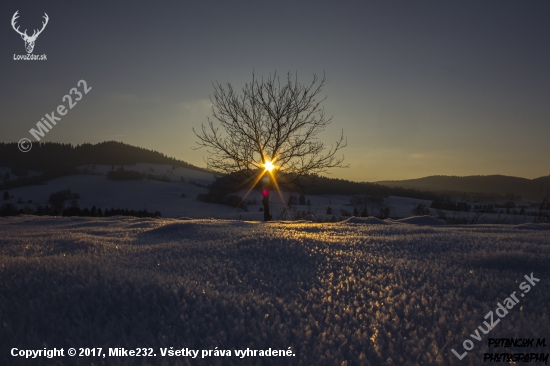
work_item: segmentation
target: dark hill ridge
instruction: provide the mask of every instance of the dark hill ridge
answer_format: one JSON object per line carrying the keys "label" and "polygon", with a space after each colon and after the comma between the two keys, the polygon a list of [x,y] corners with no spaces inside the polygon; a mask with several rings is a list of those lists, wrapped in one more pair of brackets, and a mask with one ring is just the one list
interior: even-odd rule
{"label": "dark hill ridge", "polygon": [[103,143],[77,145],[48,142],[44,143],[34,144],[31,150],[25,153],[19,151],[17,143],[0,143],[0,167],[9,167],[16,176],[25,176],[29,170],[41,172],[40,176],[27,177],[5,181],[0,185],[0,189],[11,189],[19,186],[40,184],[48,180],[67,175],[78,174],[77,167],[84,165],[131,165],[139,163],[166,164],[195,170],[208,172],[208,170],[194,166],[186,162],[165,155],[159,152],[133,146],[119,142],[108,141]]}
{"label": "dark hill ridge", "polygon": [[487,176],[432,176],[416,179],[389,181],[379,181],[378,184],[394,187],[412,188],[415,189],[446,193],[453,192],[480,193],[496,195],[504,197],[511,194],[528,199],[541,200],[541,186],[543,194],[547,192],[550,187],[550,176],[542,177],[534,179],[530,179],[500,175],[489,175]]}
{"label": "dark hill ridge", "polygon": [[[283,180],[279,180],[279,188],[283,191],[299,192],[309,195],[338,195],[359,196],[363,195],[384,197],[393,196],[416,198],[422,200],[438,200],[443,198],[442,196],[429,191],[406,188],[390,187],[374,183],[363,183],[334,178],[330,178],[319,176],[306,179],[296,179],[301,184],[297,185],[290,183],[285,184]],[[221,176],[210,186],[210,192],[200,199],[210,202],[223,202],[224,198],[244,188],[239,182],[246,181],[250,181],[259,172],[255,171],[240,174]],[[288,176],[289,180],[293,182],[293,177]],[[259,184],[255,189],[259,189],[262,186]]]}
{"label": "dark hill ridge", "polygon": [[159,152],[138,147],[115,141],[107,141],[95,144],[87,143],[80,145],[47,142],[45,143],[34,144],[31,150],[25,153],[20,152],[16,143],[0,143],[0,166],[18,169],[41,171],[50,170],[60,167],[73,167],[92,164],[101,165],[130,165],[142,163],[169,164],[201,171],[208,171],[183,161],[169,157]]}

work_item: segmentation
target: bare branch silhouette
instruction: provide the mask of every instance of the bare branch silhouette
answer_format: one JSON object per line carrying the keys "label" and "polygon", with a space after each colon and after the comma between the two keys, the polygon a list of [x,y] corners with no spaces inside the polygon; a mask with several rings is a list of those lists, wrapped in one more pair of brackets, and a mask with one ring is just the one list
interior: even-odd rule
{"label": "bare branch silhouette", "polygon": [[[230,84],[223,86],[219,83],[214,84],[215,93],[211,98],[213,119],[208,119],[208,124],[202,124],[200,131],[193,130],[199,140],[196,148],[206,148],[209,154],[208,168],[226,174],[240,173],[249,178],[259,171],[263,171],[265,162],[273,161],[275,168],[272,174],[279,184],[302,186],[310,184],[316,175],[327,172],[328,168],[343,167],[344,156],[338,157],[337,153],[346,146],[347,142],[342,132],[334,144],[328,147],[319,139],[319,135],[332,122],[332,117],[326,117],[321,104],[326,98],[317,100],[326,80],[324,76],[320,81],[315,74],[311,83],[304,85],[299,83],[296,77],[289,73],[283,82],[275,72],[266,79],[259,79],[253,74],[251,83],[247,83],[239,95]],[[268,221],[268,212],[265,217]]]}

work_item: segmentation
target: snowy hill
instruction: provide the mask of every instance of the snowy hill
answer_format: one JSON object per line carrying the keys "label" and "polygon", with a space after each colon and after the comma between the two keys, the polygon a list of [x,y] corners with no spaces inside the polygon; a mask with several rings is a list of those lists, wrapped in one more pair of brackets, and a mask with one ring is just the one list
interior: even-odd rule
{"label": "snowy hill", "polygon": [[[168,182],[147,179],[118,181],[107,179],[105,174],[111,170],[111,166],[96,166],[94,170],[90,167],[80,167],[80,169],[88,169],[96,175],[78,175],[63,177],[51,180],[44,185],[27,186],[8,190],[15,197],[8,201],[16,204],[19,199],[24,202],[17,207],[41,205],[46,205],[50,194],[62,190],[69,189],[82,197],[77,201],[80,208],[96,206],[103,209],[116,208],[140,210],[159,211],[166,217],[190,216],[195,217],[214,217],[221,214],[225,215],[241,210],[225,206],[208,204],[196,200],[197,195],[208,191],[206,186],[214,180],[213,174],[180,167],[173,169],[171,165],[139,163],[141,164],[123,166],[128,170],[158,175],[165,174],[174,181]],[[66,202],[67,206],[72,203]],[[31,200],[32,204],[27,203]]]}

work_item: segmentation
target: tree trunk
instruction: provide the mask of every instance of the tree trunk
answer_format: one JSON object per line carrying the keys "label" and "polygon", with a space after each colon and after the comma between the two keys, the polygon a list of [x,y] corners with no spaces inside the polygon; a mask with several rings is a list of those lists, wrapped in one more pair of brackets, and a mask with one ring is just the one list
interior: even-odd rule
{"label": "tree trunk", "polygon": [[264,221],[271,221],[272,217],[269,210],[269,194],[270,194],[269,190],[265,189],[267,190],[263,191],[267,193],[263,195],[263,197],[262,202],[264,210]]}

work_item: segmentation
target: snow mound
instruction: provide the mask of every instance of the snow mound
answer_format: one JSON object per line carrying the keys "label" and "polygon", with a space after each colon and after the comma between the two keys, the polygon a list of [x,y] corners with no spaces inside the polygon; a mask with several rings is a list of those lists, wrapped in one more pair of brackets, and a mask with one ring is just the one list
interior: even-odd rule
{"label": "snow mound", "polygon": [[250,228],[252,224],[249,222],[230,220],[206,219],[194,219],[190,220],[168,220],[160,226],[139,232],[139,238],[146,244],[148,240],[157,241],[167,237],[171,240],[179,241],[185,238],[192,238],[199,237],[210,240],[219,240],[227,236],[225,228],[227,224],[231,224],[239,228],[244,231]]}
{"label": "snow mound", "polygon": [[144,231],[141,235],[150,236],[160,236],[158,237],[167,236],[187,234],[196,234],[201,227],[200,223],[196,219],[195,222],[191,221],[186,221],[167,224],[151,229]]}
{"label": "snow mound", "polygon": [[360,224],[379,225],[388,225],[389,223],[387,222],[374,217],[362,218],[364,217],[357,217],[353,216],[343,221],[342,222],[342,223],[355,224]]}
{"label": "snow mound", "polygon": [[550,224],[546,223],[539,223],[541,224],[533,223],[523,223],[525,224],[521,224],[513,226],[511,227],[518,229],[541,230],[550,230]]}
{"label": "snow mound", "polygon": [[445,225],[447,224],[444,220],[440,219],[430,216],[414,216],[412,217],[411,217],[393,221],[395,222],[421,226],[428,225]]}
{"label": "snow mound", "polygon": [[317,221],[315,217],[311,214],[308,214],[303,217],[303,219],[304,221],[313,222]]}
{"label": "snow mound", "polygon": [[132,223],[127,225],[127,228],[132,229],[150,229],[155,227],[156,226],[156,222],[152,220],[143,220],[142,222],[138,222]]}

